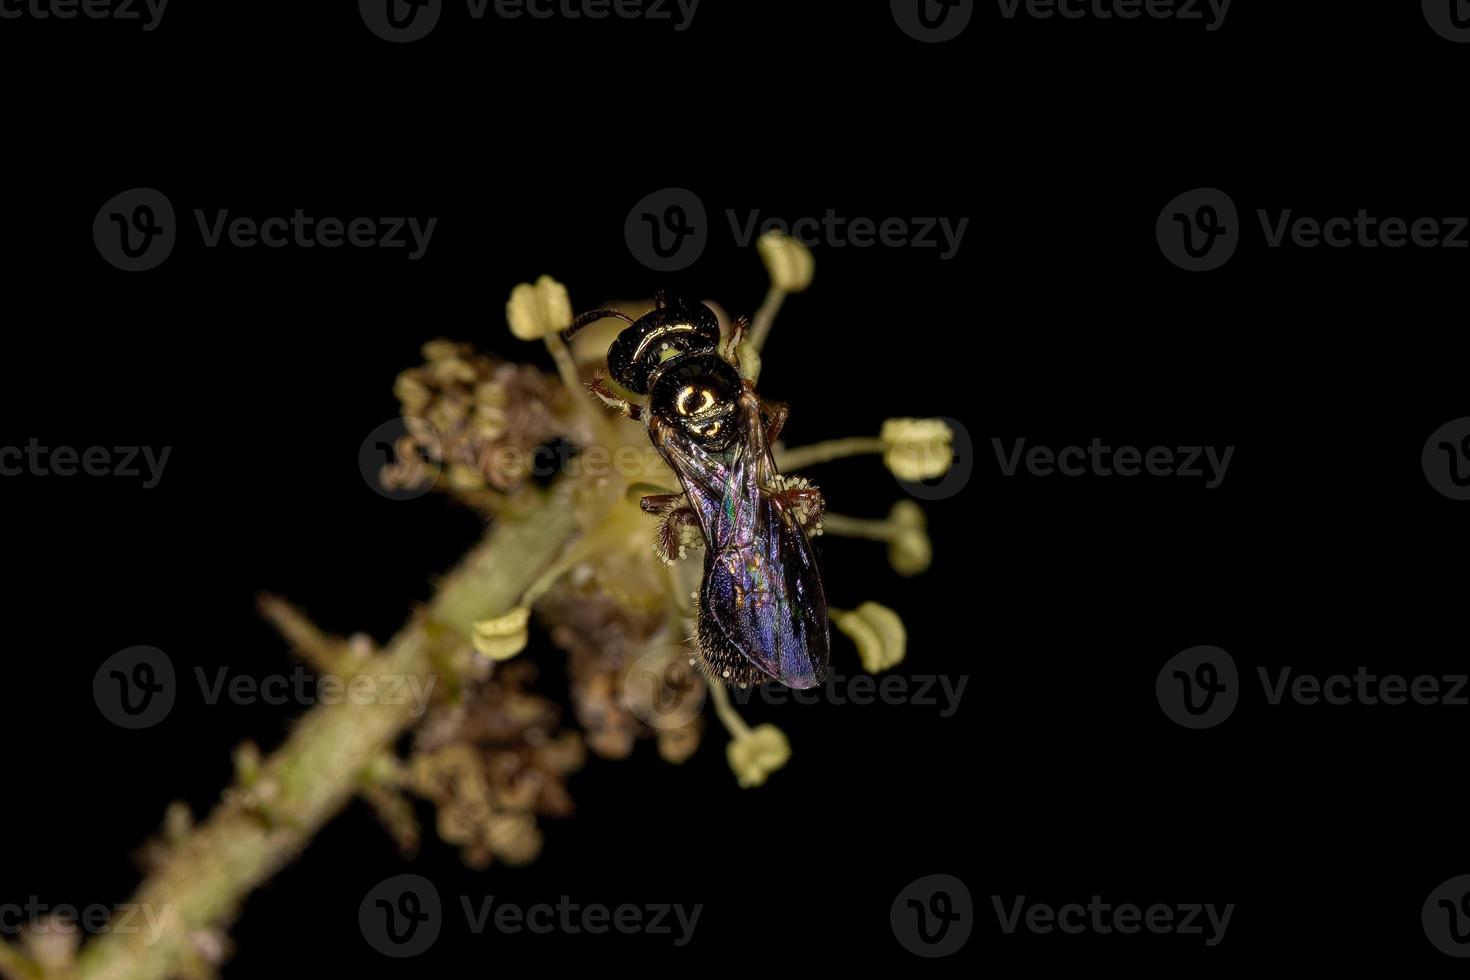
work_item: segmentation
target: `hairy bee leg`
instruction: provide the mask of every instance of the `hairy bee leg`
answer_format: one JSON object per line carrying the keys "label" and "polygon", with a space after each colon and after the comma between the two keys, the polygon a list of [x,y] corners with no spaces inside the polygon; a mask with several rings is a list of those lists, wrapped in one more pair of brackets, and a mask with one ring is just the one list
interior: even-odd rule
{"label": "hairy bee leg", "polygon": [[664,515],[677,508],[686,501],[686,495],[682,493],[668,493],[664,494],[651,494],[643,496],[640,501],[640,507],[646,513],[656,515]]}
{"label": "hairy bee leg", "polygon": [[761,400],[762,415],[769,417],[766,426],[766,438],[768,445],[774,443],[777,439],[789,417],[789,406],[783,402]]}
{"label": "hairy bee leg", "polygon": [[685,557],[694,536],[690,532],[698,532],[697,517],[684,493],[646,494],[640,501],[640,507],[644,512],[661,518],[655,540],[654,550],[662,562],[669,565]]}
{"label": "hairy bee leg", "polygon": [[641,420],[643,412],[643,407],[615,394],[606,382],[605,378],[599,371],[585,386],[591,394],[607,407],[617,411],[622,417],[634,420]]}
{"label": "hairy bee leg", "polygon": [[822,520],[825,509],[825,500],[819,489],[802,481],[803,485],[792,485],[779,489],[772,489],[764,491],[767,497],[777,503],[780,508],[792,514],[803,529],[814,535],[820,533]]}
{"label": "hairy bee leg", "polygon": [[721,353],[724,359],[733,366],[739,368],[738,350],[745,337],[751,323],[747,316],[741,315],[732,322],[729,339],[723,347]]}

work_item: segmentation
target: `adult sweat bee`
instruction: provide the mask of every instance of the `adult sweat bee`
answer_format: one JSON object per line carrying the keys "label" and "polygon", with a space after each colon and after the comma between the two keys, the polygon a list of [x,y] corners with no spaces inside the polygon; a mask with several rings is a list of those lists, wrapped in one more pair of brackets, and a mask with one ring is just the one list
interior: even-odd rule
{"label": "adult sweat bee", "polygon": [[620,387],[645,398],[641,404],[616,394],[600,372],[587,386],[594,396],[624,417],[643,423],[654,447],[676,475],[684,492],[644,496],[641,508],[662,519],[657,546],[666,562],[677,557],[682,527],[697,527],[705,546],[703,577],[698,597],[697,652],[712,675],[739,686],[777,681],[793,688],[813,688],[825,678],[831,660],[828,610],[822,579],[807,533],[819,523],[824,505],[820,492],[803,480],[780,475],[769,449],[788,418],[787,406],[763,400],[740,370],[737,354],[749,321],[737,319],[723,345],[717,315],[705,304],[671,298],[660,291],[653,311],[636,320],[618,311],[600,308],[578,316],[562,336],[568,340],[589,324],[612,316],[627,323],[607,352],[608,371]]}

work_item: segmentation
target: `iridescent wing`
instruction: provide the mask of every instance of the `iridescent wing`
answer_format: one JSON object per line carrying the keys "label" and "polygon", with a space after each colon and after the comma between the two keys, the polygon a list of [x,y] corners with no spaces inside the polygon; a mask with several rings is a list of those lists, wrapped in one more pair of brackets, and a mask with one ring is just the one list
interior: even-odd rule
{"label": "iridescent wing", "polygon": [[706,543],[705,571],[700,596],[699,639],[702,653],[716,675],[739,685],[775,680],[794,688],[812,688],[825,677],[831,655],[826,597],[815,557],[805,533],[773,485],[777,473],[760,424],[758,400],[752,392],[742,396],[743,438],[721,453],[707,452],[674,428],[658,433],[664,454],[677,472],[699,521]]}

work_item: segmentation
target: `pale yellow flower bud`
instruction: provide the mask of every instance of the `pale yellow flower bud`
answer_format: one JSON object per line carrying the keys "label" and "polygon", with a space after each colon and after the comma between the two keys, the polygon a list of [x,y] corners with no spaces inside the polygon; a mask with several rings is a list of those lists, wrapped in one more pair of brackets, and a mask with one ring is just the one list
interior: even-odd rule
{"label": "pale yellow flower bud", "polygon": [[928,569],[932,561],[932,545],[927,532],[927,520],[922,508],[914,501],[902,500],[895,504],[889,515],[889,522],[892,528],[888,555],[891,566],[899,575],[912,576],[920,574]]}
{"label": "pale yellow flower bud", "polygon": [[527,814],[502,814],[490,818],[486,831],[487,844],[492,852],[508,865],[519,866],[531,863],[540,854],[543,844],[543,835],[537,826],[534,816]]}
{"label": "pale yellow flower bud", "polygon": [[727,749],[727,759],[741,786],[747,788],[762,785],[770,775],[783,767],[789,759],[791,753],[789,741],[782,731],[773,725],[765,724],[748,731],[732,740]]}
{"label": "pale yellow flower bud", "polygon": [[514,288],[505,310],[512,334],[520,340],[533,341],[564,330],[571,325],[573,314],[570,298],[566,286],[549,276],[543,275],[533,284],[521,283]]}
{"label": "pale yellow flower bud", "polygon": [[414,415],[418,414],[430,404],[432,394],[429,388],[413,374],[405,371],[396,378],[394,386],[394,393],[399,400],[405,414]]}
{"label": "pale yellow flower bud", "polygon": [[475,623],[472,628],[472,643],[477,652],[493,660],[501,661],[510,659],[523,650],[529,641],[528,625],[530,609],[523,606],[514,608],[501,616]]}
{"label": "pale yellow flower bud", "polygon": [[953,460],[953,432],[947,424],[937,419],[898,418],[885,421],[880,434],[884,449],[885,464],[899,479],[912,482],[940,477],[947,472]]}
{"label": "pale yellow flower bud", "polygon": [[786,293],[800,293],[811,285],[814,275],[814,256],[808,247],[783,232],[771,231],[762,235],[757,242],[757,249],[767,269],[774,288]]}
{"label": "pale yellow flower bud", "polygon": [[900,617],[888,607],[870,601],[865,602],[852,612],[831,611],[832,624],[854,641],[865,670],[873,674],[890,668],[903,661],[906,650],[906,630]]}

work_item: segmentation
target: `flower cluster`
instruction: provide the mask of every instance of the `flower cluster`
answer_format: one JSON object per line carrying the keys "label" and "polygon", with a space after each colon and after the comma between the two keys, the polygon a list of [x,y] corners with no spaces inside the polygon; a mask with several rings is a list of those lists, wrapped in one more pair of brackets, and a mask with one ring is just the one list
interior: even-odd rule
{"label": "flower cluster", "polygon": [[525,689],[536,673],[530,662],[520,661],[500,668],[461,703],[439,706],[417,731],[405,785],[416,794],[432,800],[438,809],[437,829],[442,839],[461,847],[467,865],[481,869],[495,860],[514,865],[527,863],[539,855],[542,839],[537,817],[565,817],[574,810],[565,782],[567,776],[582,766],[585,753],[579,733],[559,730],[560,709],[552,702]]}
{"label": "flower cluster", "polygon": [[[571,812],[564,778],[582,764],[584,749],[606,760],[628,757],[641,739],[653,739],[665,761],[680,763],[697,751],[705,732],[699,710],[657,719],[646,716],[648,702],[685,699],[697,707],[708,699],[731,737],[725,755],[741,786],[759,786],[785,765],[791,750],[785,734],[771,724],[752,729],[742,722],[717,681],[690,670],[667,676],[646,668],[651,650],[675,651],[657,663],[684,662],[677,650],[694,631],[690,594],[698,586],[700,560],[685,557],[703,544],[691,528],[679,528],[679,540],[659,540],[674,532],[639,511],[640,495],[678,486],[638,425],[614,419],[580,387],[592,377],[620,323],[612,320],[583,332],[571,350],[560,339],[574,309],[565,287],[546,276],[515,288],[507,305],[507,320],[516,339],[543,343],[556,373],[509,363],[446,340],[425,347],[426,364],[400,375],[396,389],[413,438],[400,455],[421,457],[435,466],[424,474],[439,488],[494,514],[533,505],[536,493],[571,493],[581,533],[508,613],[475,624],[471,640],[481,667],[419,730],[406,785],[439,804],[439,834],[462,847],[470,864],[528,861],[541,847],[537,819]],[[952,461],[952,432],[938,419],[891,419],[879,434],[777,451],[782,489],[812,486],[793,470],[852,455],[876,454],[898,478],[915,481],[941,476]],[[814,508],[797,515],[808,535],[840,535],[884,542],[892,569],[907,577],[927,570],[933,554],[923,510],[912,501],[900,501],[885,519],[859,519]],[[758,247],[771,275],[771,292],[754,318],[739,360],[748,378],[759,373],[759,348],[785,295],[809,287],[814,268],[809,250],[788,238],[765,236]],[[907,633],[898,614],[869,600],[850,611],[831,609],[834,627],[852,640],[865,670],[892,669],[904,659]],[[586,468],[564,474],[559,489],[542,490],[504,460],[528,458],[537,447],[561,439],[589,455],[597,448],[640,454],[632,471]],[[520,653],[533,644],[533,619],[566,655],[570,689],[562,708],[526,687],[532,675]],[[638,673],[655,677],[653,694],[634,695],[630,679]],[[616,306],[634,318],[652,303],[628,303]],[[577,728],[560,728],[564,710]]]}

